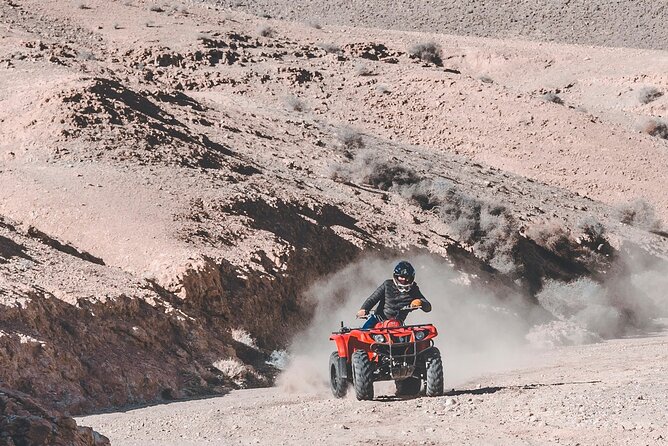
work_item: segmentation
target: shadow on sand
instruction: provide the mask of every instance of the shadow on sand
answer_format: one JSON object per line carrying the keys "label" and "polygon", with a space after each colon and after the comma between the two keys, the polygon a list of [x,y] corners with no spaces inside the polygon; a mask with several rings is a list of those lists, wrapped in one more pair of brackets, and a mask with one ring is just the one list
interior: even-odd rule
{"label": "shadow on sand", "polygon": [[[495,392],[506,390],[531,390],[543,387],[551,387],[569,385],[580,385],[601,383],[600,379],[591,381],[562,382],[552,383],[536,383],[523,385],[507,386],[493,386],[470,389],[452,390],[444,392],[443,396],[477,395],[483,395],[497,393]],[[374,400],[384,402],[393,402],[409,400],[419,398],[424,396],[424,390],[418,395],[406,396],[384,395],[379,396]]]}

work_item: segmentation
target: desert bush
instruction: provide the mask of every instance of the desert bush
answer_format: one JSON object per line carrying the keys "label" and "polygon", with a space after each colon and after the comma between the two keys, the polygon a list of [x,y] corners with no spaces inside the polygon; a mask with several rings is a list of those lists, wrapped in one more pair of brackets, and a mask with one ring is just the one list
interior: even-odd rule
{"label": "desert bush", "polygon": [[336,133],[336,136],[340,146],[348,156],[352,156],[353,153],[362,149],[364,149],[365,145],[363,137],[361,133],[355,129],[346,126],[338,129]]}
{"label": "desert bush", "polygon": [[95,55],[91,52],[87,50],[79,50],[77,54],[77,58],[84,60],[91,61],[96,59]]}
{"label": "desert bush", "polygon": [[596,219],[590,216],[584,219],[578,224],[578,228],[581,233],[580,240],[581,244],[596,252],[608,253],[610,250],[609,242],[605,237],[606,230],[605,226]]}
{"label": "desert bush", "polygon": [[259,27],[258,27],[256,31],[257,34],[263,37],[273,37],[276,33],[274,29],[271,26],[267,25],[263,25]]}
{"label": "desert bush", "polygon": [[370,76],[374,74],[373,70],[369,67],[363,64],[359,64],[355,66],[355,74],[359,76]]}
{"label": "desert bush", "polygon": [[498,270],[504,272],[510,272],[515,268],[514,257],[514,252],[518,239],[518,232],[516,222],[508,210],[502,206],[484,201],[461,192],[452,182],[442,179],[426,179],[415,183],[401,187],[400,193],[410,201],[419,206],[424,210],[432,211],[450,227],[453,238],[471,247],[476,256],[485,261]]}
{"label": "desert bush", "polygon": [[643,104],[647,104],[657,99],[663,95],[663,92],[652,86],[647,86],[642,88],[638,92],[638,100]]}
{"label": "desert bush", "polygon": [[552,92],[549,92],[542,95],[541,98],[543,101],[548,102],[554,103],[556,104],[563,105],[563,100],[556,94]]}
{"label": "desert bush", "polygon": [[380,84],[375,87],[375,91],[380,94],[387,94],[391,93],[391,91],[389,87],[386,85]]}
{"label": "desert bush", "polygon": [[440,66],[442,65],[442,51],[441,46],[434,42],[423,42],[412,45],[413,46],[409,47],[408,52],[411,57],[420,59],[420,60]]}
{"label": "desert bush", "polygon": [[149,6],[149,11],[161,13],[164,12],[164,9],[161,7],[157,5],[153,5]]}
{"label": "desert bush", "polygon": [[341,48],[336,44],[330,43],[319,43],[317,46],[321,49],[322,49],[326,52],[332,54],[341,52]]}
{"label": "desert bush", "polygon": [[514,256],[519,237],[518,225],[507,208],[502,206],[484,201],[461,192],[452,182],[442,179],[424,179],[416,171],[397,160],[384,160],[368,150],[355,155],[352,161],[335,166],[332,172],[334,180],[367,184],[382,190],[397,192],[411,203],[424,210],[432,212],[447,224],[454,239],[471,248],[475,255],[498,270],[507,273],[515,269]]}
{"label": "desert bush", "polygon": [[534,241],[537,245],[563,258],[571,260],[575,260],[579,255],[577,243],[568,230],[559,223],[552,221],[535,224],[526,229],[526,233],[527,237]]}
{"label": "desert bush", "polygon": [[302,112],[306,110],[306,105],[304,101],[297,97],[293,95],[288,95],[285,99],[285,104],[287,109],[293,111]]}
{"label": "desert bush", "polygon": [[657,217],[653,206],[646,201],[641,199],[640,199],[627,203],[618,205],[615,210],[616,215],[620,222],[633,226],[649,230],[658,230],[661,226],[661,222]]}
{"label": "desert bush", "polygon": [[414,185],[420,181],[419,177],[415,171],[407,167],[403,166],[396,161],[389,161],[383,160],[375,154],[369,151],[365,151],[355,155],[352,163],[346,163],[336,166],[332,173],[332,177],[336,180],[367,184],[382,190],[398,189],[404,186]]}
{"label": "desert bush", "polygon": [[393,188],[419,183],[419,178],[415,171],[407,167],[401,165],[396,162],[381,161],[375,164],[365,179],[366,183],[382,190],[389,190]]}
{"label": "desert bush", "polygon": [[650,118],[645,121],[641,126],[641,130],[651,136],[658,137],[664,139],[668,139],[668,124],[664,121],[660,119],[656,118]]}

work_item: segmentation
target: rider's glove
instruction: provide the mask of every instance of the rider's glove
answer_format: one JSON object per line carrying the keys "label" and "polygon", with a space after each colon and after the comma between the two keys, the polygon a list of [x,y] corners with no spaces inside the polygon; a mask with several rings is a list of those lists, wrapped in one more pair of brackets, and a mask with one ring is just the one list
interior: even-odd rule
{"label": "rider's glove", "polygon": [[367,315],[367,311],[365,309],[361,309],[357,312],[356,316],[359,318],[362,318],[366,316]]}
{"label": "rider's glove", "polygon": [[415,308],[420,308],[422,307],[422,303],[421,299],[415,299],[411,302],[410,307]]}

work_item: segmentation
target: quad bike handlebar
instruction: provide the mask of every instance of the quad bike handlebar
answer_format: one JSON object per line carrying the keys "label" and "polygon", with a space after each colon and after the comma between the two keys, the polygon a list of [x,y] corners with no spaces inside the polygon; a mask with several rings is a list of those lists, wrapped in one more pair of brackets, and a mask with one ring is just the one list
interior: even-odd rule
{"label": "quad bike handlebar", "polygon": [[[422,307],[421,303],[421,301],[419,305],[413,305],[415,304],[415,300],[419,300],[420,299],[416,299],[409,305],[407,305],[401,308],[400,307],[400,311],[414,311],[421,308]],[[370,310],[364,315],[356,315],[357,320],[358,319],[367,319],[368,317],[376,314],[375,310]]]}

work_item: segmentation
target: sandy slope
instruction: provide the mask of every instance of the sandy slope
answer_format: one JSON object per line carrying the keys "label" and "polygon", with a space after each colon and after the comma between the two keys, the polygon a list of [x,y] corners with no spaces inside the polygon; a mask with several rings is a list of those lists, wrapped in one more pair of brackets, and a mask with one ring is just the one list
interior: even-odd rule
{"label": "sandy slope", "polygon": [[339,445],[429,445],[456,444],[501,445],[665,445],[668,441],[668,412],[664,409],[668,395],[668,332],[664,331],[649,337],[621,339],[595,345],[564,348],[535,355],[522,366],[504,373],[491,374],[472,381],[443,397],[400,400],[393,398],[386,384],[374,402],[359,402],[351,398],[336,400],[326,393],[289,393],[280,389],[237,391],[223,397],[156,406],[124,412],[90,416],[77,419],[80,424],[89,425],[109,436],[114,445],[307,445],[316,444]]}

